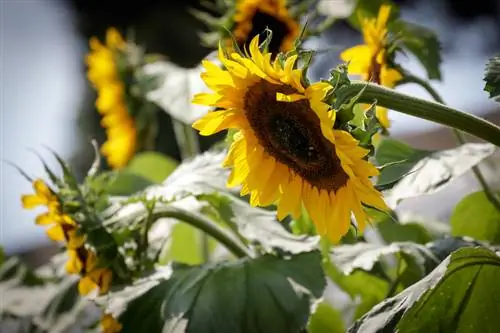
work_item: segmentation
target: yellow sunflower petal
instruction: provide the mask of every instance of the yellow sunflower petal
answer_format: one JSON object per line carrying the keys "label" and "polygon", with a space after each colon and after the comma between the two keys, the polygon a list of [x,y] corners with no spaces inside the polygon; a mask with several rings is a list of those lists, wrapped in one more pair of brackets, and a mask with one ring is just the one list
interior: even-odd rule
{"label": "yellow sunflower petal", "polygon": [[22,195],[21,199],[23,208],[28,209],[32,209],[38,206],[46,204],[46,199],[38,196],[39,195],[33,194],[31,195]]}
{"label": "yellow sunflower petal", "polygon": [[56,224],[49,228],[46,232],[49,238],[53,240],[54,241],[65,241],[65,237],[63,228],[58,224]]}
{"label": "yellow sunflower petal", "polygon": [[57,217],[53,214],[46,212],[48,213],[41,214],[36,217],[35,223],[38,225],[49,225],[54,223],[57,221]]}
{"label": "yellow sunflower petal", "polygon": [[213,111],[208,113],[194,123],[192,127],[198,130],[200,134],[205,136],[213,134],[229,128],[233,128],[240,127],[240,123],[244,122],[245,120],[241,114],[241,113],[235,110],[229,110],[225,111]]}
{"label": "yellow sunflower petal", "polygon": [[121,331],[123,327],[111,314],[106,314],[101,318],[100,325],[102,329],[102,333],[117,333]]}
{"label": "yellow sunflower petal", "polygon": [[79,280],[78,289],[80,294],[84,296],[88,295],[91,292],[97,288],[98,288],[97,284],[90,278],[88,276],[84,276]]}
{"label": "yellow sunflower petal", "polygon": [[68,256],[68,260],[66,263],[65,268],[68,274],[79,274],[83,268],[83,264],[79,258],[76,250],[70,248],[67,252]]}

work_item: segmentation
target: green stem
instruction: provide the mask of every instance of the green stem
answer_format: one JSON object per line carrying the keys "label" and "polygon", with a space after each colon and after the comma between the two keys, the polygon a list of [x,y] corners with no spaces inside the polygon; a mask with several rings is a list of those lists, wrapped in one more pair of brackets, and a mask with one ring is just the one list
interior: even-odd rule
{"label": "green stem", "polygon": [[[405,73],[404,78],[398,82],[398,85],[409,83],[414,83],[419,85],[423,88],[433,97],[435,101],[444,105],[445,103],[441,97],[435,90],[427,81],[412,75]],[[476,178],[482,187],[487,197],[494,207],[500,212],[500,201],[498,198],[489,186],[484,176],[480,170],[478,166],[473,166],[472,170]],[[462,145],[466,143],[466,140],[462,132],[452,127],[452,131],[458,142],[458,143]]]}
{"label": "green stem", "polygon": [[361,82],[353,82],[349,85],[343,87],[336,92],[336,106],[343,105],[362,91],[364,91],[356,102],[369,104],[376,100],[378,105],[395,111],[424,119],[461,130],[498,146],[500,146],[500,127],[473,115],[449,107],[445,105],[407,95],[379,85],[360,81]]}
{"label": "green stem", "polygon": [[251,257],[253,256],[250,250],[243,245],[224,229],[203,216],[172,207],[168,207],[161,210],[157,210],[153,215],[155,220],[161,218],[174,218],[182,221],[196,228],[215,239],[223,245],[233,254],[238,258]]}

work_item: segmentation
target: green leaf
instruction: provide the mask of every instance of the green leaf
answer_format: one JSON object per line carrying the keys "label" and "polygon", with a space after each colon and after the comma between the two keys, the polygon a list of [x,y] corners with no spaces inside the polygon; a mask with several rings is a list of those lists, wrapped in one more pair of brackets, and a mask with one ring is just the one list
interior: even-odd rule
{"label": "green leaf", "polygon": [[[168,236],[167,244],[163,248],[159,263],[162,264],[166,264],[172,261],[193,265],[203,263],[204,259],[202,253],[200,245],[202,235],[200,231],[185,223],[177,222],[172,227],[172,229]],[[210,250],[213,250],[216,245],[214,240],[210,239],[209,244]]]}
{"label": "green leaf", "polygon": [[358,270],[349,275],[345,275],[328,259],[323,262],[324,270],[328,277],[340,288],[350,296],[353,301],[357,301],[359,302],[355,312],[355,318],[358,318],[371,309],[375,305],[384,299],[389,289],[389,285],[387,281],[363,271]]}
{"label": "green leaf", "polygon": [[398,180],[410,171],[417,162],[423,158],[429,156],[433,152],[415,149],[400,141],[393,139],[384,139],[377,148],[375,154],[375,158],[379,166],[385,166],[382,169],[377,181],[377,184],[384,184],[393,182]]}
{"label": "green leaf", "polygon": [[443,261],[453,252],[458,250],[462,248],[484,246],[482,247],[486,247],[486,244],[472,239],[469,237],[449,237],[449,236],[430,243],[426,245],[432,253],[437,257],[439,261]]}
{"label": "green leaf", "polygon": [[[157,105],[176,119],[190,126],[196,120],[208,112],[208,107],[192,104],[192,100],[194,93],[208,92],[208,89],[199,76],[204,70],[202,65],[192,68],[182,68],[169,61],[157,61],[143,66],[143,75],[147,77],[156,78],[158,83],[157,88],[146,93],[146,98]],[[216,62],[216,51],[208,56],[211,61]]]}
{"label": "green leaf", "polygon": [[427,75],[430,80],[434,79],[441,80],[440,65],[442,61],[441,56],[441,45],[435,33],[430,29],[417,24],[398,20],[389,25],[389,29],[393,34],[397,36],[399,42],[403,45],[404,49],[413,54],[420,62],[427,71]]}
{"label": "green leaf", "polygon": [[5,252],[3,246],[0,246],[0,265],[1,265],[5,262],[6,258]]}
{"label": "green leaf", "polygon": [[419,244],[424,244],[433,240],[432,235],[427,231],[423,225],[415,222],[407,222],[405,223],[397,222],[389,218],[388,218],[380,222],[376,223],[376,227],[384,241],[388,243],[397,242],[411,242]]}
{"label": "green leaf", "polygon": [[464,333],[469,332],[498,332],[498,315],[500,311],[500,288],[498,288],[498,282],[500,278],[500,258],[495,253],[483,248],[462,249],[452,254],[451,259],[443,279],[433,288],[420,297],[403,316],[398,325],[399,332],[427,332],[431,333],[446,332]]}
{"label": "green leaf", "polygon": [[340,311],[334,308],[324,301],[318,304],[317,304],[313,313],[309,319],[309,322],[307,328],[308,333],[345,333],[345,325]]}
{"label": "green leaf", "polygon": [[485,248],[464,248],[453,253],[422,280],[406,289],[396,296],[390,298],[379,304],[356,322],[349,328],[348,333],[363,332],[427,332],[431,333],[450,332],[496,332],[498,326],[497,317],[500,309],[498,301],[500,290],[497,286],[500,275],[500,258],[493,252]]}
{"label": "green leaf", "polygon": [[11,257],[4,261],[0,268],[0,282],[5,285],[12,286],[32,286],[43,285],[44,281],[31,270],[20,258],[16,257]]}
{"label": "green leaf", "polygon": [[[306,326],[312,304],[322,295],[325,287],[325,281],[320,263],[321,259],[319,252],[315,251],[281,258],[269,255],[253,259],[248,258],[233,262],[210,264],[202,266],[173,265],[173,271],[169,278],[161,276],[155,285],[132,300],[127,299],[126,309],[119,315],[118,320],[123,326],[121,333],[136,332],[188,332],[255,333],[299,332]],[[119,297],[119,293],[113,293],[110,298]]]}
{"label": "green leaf", "polygon": [[439,262],[437,258],[426,247],[419,244],[408,242],[393,243],[388,245],[384,245],[360,242],[352,245],[341,245],[333,248],[331,252],[331,260],[345,275],[349,275],[354,271],[360,269],[368,272],[372,271],[377,263],[385,256],[402,253],[407,254],[406,259],[411,259],[420,270],[421,276],[425,275],[429,271],[429,267],[435,267]]}
{"label": "green leaf", "polygon": [[78,289],[78,278],[71,277],[63,280],[57,287],[57,291],[40,313],[35,317],[34,321],[38,327],[48,332],[61,333],[67,332],[71,330],[82,329],[88,323],[97,322],[100,317],[100,312],[96,305],[84,298],[80,296]]}
{"label": "green leaf", "polygon": [[107,190],[109,195],[122,196],[131,195],[139,192],[145,189],[149,186],[154,185],[154,183],[144,177],[131,172],[125,169],[121,171],[116,171],[115,176],[111,181]]}
{"label": "green leaf", "polygon": [[246,240],[258,245],[267,252],[271,252],[277,249],[283,251],[291,253],[296,253],[307,252],[317,248],[319,241],[319,237],[315,236],[297,236],[286,230],[283,225],[276,218],[276,212],[254,207],[239,199],[227,195],[213,194],[200,197],[200,199],[205,200],[215,208],[226,225],[234,230]]}
{"label": "green leaf", "polygon": [[449,183],[465,173],[495,152],[496,148],[493,144],[472,143],[468,143],[452,149],[436,152],[429,156],[422,159],[415,164],[407,175],[390,190],[386,194],[386,201],[390,207],[396,207],[399,202],[404,199],[414,197],[436,193],[445,187]]}
{"label": "green leaf", "polygon": [[160,183],[163,181],[176,169],[178,162],[167,156],[157,152],[144,152],[136,155],[129,163],[126,168],[130,172],[143,177],[149,181],[155,183]]}
{"label": "green leaf", "polygon": [[486,66],[485,71],[484,79],[483,79],[486,83],[484,88],[484,92],[485,91],[489,93],[489,97],[495,100],[500,102],[500,55],[497,55],[491,58],[490,58]]}
{"label": "green leaf", "polygon": [[382,5],[386,4],[391,6],[391,14],[389,19],[389,23],[390,22],[395,19],[399,16],[399,9],[392,0],[357,0],[355,10],[347,20],[355,27],[359,29],[360,25],[359,18],[376,18],[378,15],[379,9]]}
{"label": "green leaf", "polygon": [[408,241],[420,244],[424,244],[445,236],[449,235],[451,229],[448,223],[443,222],[420,216],[407,212],[398,212],[396,219],[385,215],[376,218],[373,222],[383,240],[387,243],[400,242],[404,242]]}
{"label": "green leaf", "polygon": [[478,240],[487,241],[498,244],[500,243],[500,213],[490,201],[483,190],[468,195],[458,203],[451,216],[450,221],[452,228],[452,236],[468,236]]}

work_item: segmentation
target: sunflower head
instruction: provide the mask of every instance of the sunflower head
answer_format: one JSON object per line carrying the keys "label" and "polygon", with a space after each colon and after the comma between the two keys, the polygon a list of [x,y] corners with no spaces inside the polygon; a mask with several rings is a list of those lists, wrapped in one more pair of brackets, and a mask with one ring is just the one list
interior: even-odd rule
{"label": "sunflower head", "polygon": [[[153,109],[142,93],[145,90],[138,74],[144,61],[143,54],[139,48],[130,41],[126,41],[115,28],[111,28],[107,31],[105,44],[94,37],[90,39],[90,52],[87,56],[86,61],[88,68],[88,78],[96,90],[97,96],[95,106],[102,117],[101,124],[106,132],[107,139],[101,148],[101,152],[106,158],[108,165],[114,169],[120,169],[127,165],[138,149],[142,147],[144,142],[151,139],[150,135],[152,132],[155,107]],[[141,90],[140,94],[134,93]]]}
{"label": "sunflower head", "polygon": [[194,103],[216,107],[221,110],[211,112],[192,125],[203,135],[209,135],[230,128],[237,130],[224,165],[233,168],[228,182],[229,186],[242,185],[241,195],[249,194],[251,205],[265,206],[275,203],[278,207],[278,218],[282,219],[290,213],[297,219],[304,204],[320,235],[327,235],[335,242],[348,231],[353,212],[361,231],[365,225],[366,217],[362,207],[363,203],[383,209],[387,207],[368,178],[377,175],[377,169],[364,159],[368,151],[358,146],[358,142],[347,132],[334,129],[336,114],[323,100],[332,87],[326,81],[308,85],[303,78],[303,69],[296,67],[297,55],[277,57],[273,62],[270,53],[259,50],[259,36],[251,41],[247,57],[236,53],[225,54],[221,48],[219,58],[225,69],[220,68],[209,62],[203,62],[206,70],[201,76],[214,93],[195,95]]}
{"label": "sunflower head", "polygon": [[286,0],[241,0],[236,2],[236,9],[234,17],[234,25],[232,33],[240,49],[248,48],[249,44],[253,37],[264,34],[267,28],[273,33],[273,38],[269,45],[269,49],[270,53],[285,52],[292,50],[294,46],[294,41],[299,37],[300,31],[300,25],[297,20],[290,13]]}
{"label": "sunflower head", "polygon": [[271,30],[274,37],[269,46],[270,52],[274,55],[279,52],[286,52],[290,51],[294,48],[295,40],[300,36],[301,30],[300,18],[307,10],[307,5],[303,3],[299,7],[298,3],[290,3],[286,0],[238,0],[234,1],[216,2],[221,6],[217,9],[223,14],[222,17],[215,18],[202,11],[198,17],[207,24],[212,32],[208,33],[202,34],[202,41],[208,46],[216,46],[219,41],[223,40],[227,48],[233,47],[242,50],[248,49],[251,40],[257,35],[264,36]]}
{"label": "sunflower head", "polygon": [[[389,20],[391,9],[390,5],[382,5],[379,10],[377,17],[359,17],[362,34],[363,34],[364,44],[358,45],[348,49],[341,53],[341,59],[349,63],[348,68],[349,73],[360,75],[363,80],[369,81],[392,88],[402,77],[400,71],[393,66],[393,53],[389,52],[392,48],[392,43],[389,39],[387,25]],[[376,111],[377,117],[384,128],[390,128],[390,122],[385,108],[377,107]]]}

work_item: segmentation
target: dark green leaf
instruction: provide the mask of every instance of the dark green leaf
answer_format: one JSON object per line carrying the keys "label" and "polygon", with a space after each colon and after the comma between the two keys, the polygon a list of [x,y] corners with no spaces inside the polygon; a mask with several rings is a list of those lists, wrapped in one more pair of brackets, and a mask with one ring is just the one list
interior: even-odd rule
{"label": "dark green leaf", "polygon": [[412,168],[410,173],[395,185],[387,194],[386,200],[390,207],[394,207],[402,200],[408,198],[435,193],[442,189],[453,180],[469,171],[472,167],[478,164],[486,158],[492,155],[497,148],[492,144],[472,143],[468,143],[452,149],[436,152],[431,155],[420,160]]}
{"label": "dark green leaf", "polygon": [[404,49],[413,54],[420,62],[426,70],[428,78],[431,79],[441,80],[440,65],[442,61],[441,56],[441,45],[435,33],[430,29],[417,24],[398,20],[389,25],[390,30],[403,45]]}
{"label": "dark green leaf", "polygon": [[450,221],[452,228],[452,236],[468,236],[478,240],[487,241],[498,244],[500,243],[500,213],[490,201],[484,192],[480,191],[468,195],[458,203],[453,212]]}
{"label": "dark green leaf", "polygon": [[500,276],[500,259],[496,254],[485,248],[465,248],[457,251],[445,260],[423,279],[406,289],[396,296],[388,299],[376,306],[352,326],[348,332],[425,332],[433,333],[450,332],[496,332],[498,326],[496,318],[500,310],[498,299],[500,291],[497,287],[497,283]]}
{"label": "dark green leaf", "polygon": [[316,305],[314,312],[309,319],[307,330],[308,333],[345,333],[345,327],[341,312],[334,308],[324,301]]}
{"label": "dark green leaf", "polygon": [[154,183],[161,183],[174,171],[178,163],[169,157],[160,153],[154,152],[144,152],[136,155],[128,164],[126,170],[142,177]]}
{"label": "dark green leaf", "polygon": [[423,158],[429,156],[433,152],[415,149],[400,141],[393,139],[384,139],[377,148],[375,154],[375,158],[379,166],[386,166],[382,168],[376,184],[384,184],[399,180],[403,176],[408,173],[417,162]]}
{"label": "dark green leaf", "polygon": [[445,276],[433,289],[429,290],[416,301],[403,316],[397,327],[400,332],[427,332],[432,333],[451,332],[455,333],[476,332],[498,332],[498,315],[500,311],[500,288],[498,288],[498,282],[500,278],[500,258],[495,253],[483,248],[460,249],[451,255],[451,261],[446,271]]}
{"label": "dark green leaf", "polygon": [[489,59],[488,63],[485,70],[484,80],[486,83],[483,91],[489,92],[489,97],[497,101],[500,101],[500,55],[497,55]]}
{"label": "dark green leaf", "polygon": [[316,251],[296,255],[281,259],[270,255],[266,255],[255,259],[244,259],[229,263],[220,263],[201,266],[173,265],[173,274],[167,279],[161,278],[156,285],[138,297],[130,301],[118,319],[123,325],[122,333],[135,332],[189,332],[200,332],[261,333],[299,332],[306,326],[311,306],[315,300],[322,296],[325,282],[320,263],[322,257]]}
{"label": "dark green leaf", "polygon": [[459,249],[463,248],[472,247],[485,246],[485,244],[474,240],[468,237],[447,237],[430,243],[426,245],[432,253],[437,257],[439,261],[443,261],[445,259],[453,252]]}

